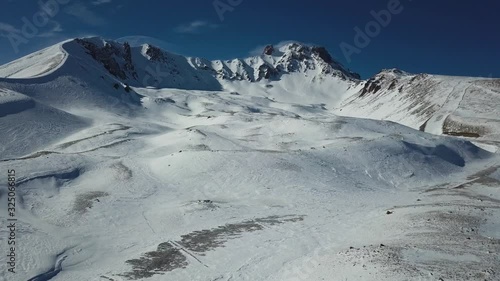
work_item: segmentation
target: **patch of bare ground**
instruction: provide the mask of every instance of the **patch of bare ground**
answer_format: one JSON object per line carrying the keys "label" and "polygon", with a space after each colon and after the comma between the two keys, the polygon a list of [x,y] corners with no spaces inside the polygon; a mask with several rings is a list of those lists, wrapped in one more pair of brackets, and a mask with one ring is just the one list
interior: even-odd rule
{"label": "patch of bare ground", "polygon": [[500,180],[491,176],[494,173],[500,168],[500,166],[493,166],[486,169],[480,171],[472,175],[467,178],[468,182],[459,185],[454,187],[458,189],[465,188],[474,184],[480,184],[488,186],[496,186],[500,187]]}
{"label": "patch of bare ground", "polygon": [[131,178],[132,176],[132,170],[123,164],[122,162],[118,162],[118,163],[112,165],[111,167],[114,171],[115,173],[114,178],[118,180],[127,180]]}
{"label": "patch of bare ground", "polygon": [[108,193],[100,191],[90,191],[92,192],[88,192],[77,195],[73,206],[73,210],[78,213],[83,213],[87,211],[89,209],[93,207],[94,203],[99,202],[100,202],[99,198],[104,197],[109,195]]}
{"label": "patch of bare ground", "polygon": [[197,255],[202,256],[207,252],[223,246],[227,241],[240,238],[246,233],[264,230],[270,226],[293,222],[298,222],[304,220],[303,216],[289,215],[291,216],[273,216],[244,221],[243,222],[226,224],[212,229],[206,229],[192,232],[181,236],[180,241],[169,241],[159,244],[156,250],[144,253],[141,258],[128,260],[125,262],[132,266],[132,271],[121,274],[121,276],[134,280],[140,280],[159,274],[164,274],[172,270],[186,268],[189,264],[188,257],[194,258],[195,260],[204,265],[202,261],[195,256]]}
{"label": "patch of bare ground", "polygon": [[448,116],[443,124],[443,134],[455,136],[459,136],[473,138],[478,138],[487,134],[489,132],[485,127],[477,125],[467,124],[454,120],[449,116]]}
{"label": "patch of bare ground", "polygon": [[495,92],[500,93],[500,91],[497,89],[500,89],[500,79],[486,79],[482,80],[479,80],[474,83],[476,84],[485,87],[486,87]]}

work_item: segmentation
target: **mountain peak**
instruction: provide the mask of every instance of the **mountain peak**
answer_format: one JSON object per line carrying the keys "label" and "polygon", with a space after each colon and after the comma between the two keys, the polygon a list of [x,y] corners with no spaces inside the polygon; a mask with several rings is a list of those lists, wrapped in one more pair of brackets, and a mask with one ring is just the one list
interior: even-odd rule
{"label": "mountain peak", "polygon": [[404,71],[397,68],[391,68],[387,69],[383,69],[377,74],[391,74],[397,76],[403,76],[412,75],[409,73]]}
{"label": "mountain peak", "polygon": [[312,47],[312,52],[317,55],[324,61],[327,63],[333,63],[334,61],[332,57],[325,47],[319,46],[315,47]]}
{"label": "mountain peak", "polygon": [[330,63],[334,61],[332,57],[325,47],[321,46],[309,45],[301,43],[295,42],[290,42],[292,43],[283,44],[276,47],[271,44],[265,46],[262,55],[278,56],[282,56],[288,53],[292,53],[304,55],[309,57],[314,54],[317,55],[326,62]]}
{"label": "mountain peak", "polygon": [[273,57],[278,61],[277,69],[282,69],[289,72],[303,71],[319,69],[321,74],[325,75],[330,74],[346,79],[351,79],[360,80],[360,75],[349,70],[340,63],[335,60],[325,47],[321,46],[304,44],[297,42],[284,43],[277,46],[271,45],[265,46],[261,56],[264,58],[269,57]]}

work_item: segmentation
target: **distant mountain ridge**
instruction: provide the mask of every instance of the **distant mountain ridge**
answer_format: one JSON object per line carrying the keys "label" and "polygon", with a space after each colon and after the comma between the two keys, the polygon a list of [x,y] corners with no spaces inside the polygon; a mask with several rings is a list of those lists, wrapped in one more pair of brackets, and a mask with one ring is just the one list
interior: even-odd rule
{"label": "distant mountain ridge", "polygon": [[[135,46],[95,37],[65,41],[0,67],[0,86],[25,94],[37,100],[60,109],[73,102],[70,93],[86,106],[110,107],[105,105],[111,102],[114,108],[127,108],[140,105],[141,96],[133,89],[146,88],[215,91],[224,91],[328,109],[341,115],[394,121],[429,133],[455,135],[471,138],[490,144],[497,145],[500,138],[500,79],[443,76],[426,74],[411,74],[398,69],[387,69],[366,80],[361,80],[359,75],[351,71],[335,60],[324,47],[293,43],[278,46],[266,45],[260,55],[242,59],[222,60],[209,60],[197,57],[186,57],[166,51],[149,44]],[[55,86],[64,88],[65,95],[49,90]],[[45,85],[46,90],[40,90],[39,84]]]}
{"label": "distant mountain ridge", "polygon": [[[309,72],[316,71],[315,75],[330,75],[339,77],[343,79],[360,79],[359,74],[350,72],[339,63],[334,60],[324,47],[314,47],[293,43],[287,44],[276,49],[271,45],[267,46],[261,55],[244,59],[222,60],[211,61],[196,57],[185,57],[170,53],[152,45],[147,44],[131,48],[127,42],[121,44],[111,41],[106,41],[99,38],[90,38],[88,39],[76,39],[75,41],[86,48],[93,58],[102,63],[109,72],[121,79],[135,84],[134,80],[141,82],[150,82],[148,81],[140,81],[139,77],[144,74],[156,77],[158,73],[139,73],[141,68],[145,69],[149,67],[157,69],[159,73],[175,81],[181,81],[185,78],[192,76],[195,80],[202,81],[210,80],[207,75],[223,80],[256,82],[265,79],[278,79],[282,75],[294,72]],[[144,58],[148,59],[149,63],[145,62]],[[183,87],[177,83],[176,87]]]}
{"label": "distant mountain ridge", "polygon": [[396,69],[386,69],[361,84],[361,89],[342,102],[338,107],[338,111],[344,115],[394,121],[433,134],[442,134],[467,137],[482,141],[487,144],[500,145],[500,79],[446,76],[425,74],[412,74]]}
{"label": "distant mountain ridge", "polygon": [[[126,42],[124,44],[96,37],[69,40],[59,44],[60,51],[83,60],[82,51],[89,55],[100,64],[111,74],[124,83],[134,86],[151,86],[163,88],[174,88],[208,90],[221,90],[220,84],[216,80],[257,82],[266,79],[277,80],[283,75],[300,72],[315,76],[332,76],[347,80],[359,80],[361,76],[344,68],[341,64],[334,60],[324,47],[310,46],[292,43],[276,48],[270,45],[263,51],[262,55],[241,59],[211,61],[196,57],[186,57],[171,53],[149,44],[133,47]],[[0,67],[0,76],[14,78],[18,77],[25,78],[17,72],[8,72],[14,68],[31,55]],[[50,56],[60,60],[50,60],[51,68],[57,68],[65,54],[57,53]],[[53,52],[57,45],[44,50]],[[82,50],[78,50],[80,46]]]}

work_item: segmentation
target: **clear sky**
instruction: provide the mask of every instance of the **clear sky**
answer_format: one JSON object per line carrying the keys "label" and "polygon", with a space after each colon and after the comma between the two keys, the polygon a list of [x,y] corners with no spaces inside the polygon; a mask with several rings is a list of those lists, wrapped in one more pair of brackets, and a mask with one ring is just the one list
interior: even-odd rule
{"label": "clear sky", "polygon": [[[248,56],[266,45],[291,40],[325,46],[338,61],[366,78],[385,68],[397,67],[407,71],[467,76],[500,77],[500,3],[495,0],[403,0],[397,5],[398,0],[311,0],[307,1],[291,0],[141,0],[39,0],[2,0],[0,11],[0,65],[68,38],[95,35],[110,39],[124,38],[136,44],[148,41],[170,51],[186,55],[204,57],[208,59],[225,59]],[[370,35],[366,35],[370,42],[355,39],[357,27],[364,31],[368,24]],[[381,20],[375,25],[373,11],[380,15]],[[53,3],[45,9],[39,5],[44,3]]]}

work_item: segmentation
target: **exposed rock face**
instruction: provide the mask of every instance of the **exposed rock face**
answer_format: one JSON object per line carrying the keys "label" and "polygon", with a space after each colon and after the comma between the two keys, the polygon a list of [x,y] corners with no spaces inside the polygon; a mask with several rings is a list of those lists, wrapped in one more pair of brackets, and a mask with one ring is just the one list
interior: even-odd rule
{"label": "exposed rock face", "polygon": [[410,80],[410,84],[414,82],[418,82],[423,80],[428,77],[428,74],[420,73],[422,74],[419,74],[415,76]]}
{"label": "exposed rock face", "polygon": [[259,81],[263,79],[270,79],[277,76],[278,75],[278,71],[274,68],[266,64],[264,64],[259,67],[259,69],[258,78],[255,80]]}
{"label": "exposed rock face", "polygon": [[334,62],[333,59],[326,49],[327,48],[321,47],[313,47],[312,50],[313,53],[318,55],[321,59],[327,63],[332,63]]}
{"label": "exposed rock face", "polygon": [[404,91],[405,87],[406,87],[413,82],[421,80],[425,78],[425,75],[410,75],[410,74],[395,68],[391,69],[385,69],[383,70],[373,77],[366,81],[366,84],[360,92],[359,97],[363,97],[367,94],[378,94],[382,91],[392,91],[397,89],[400,93]]}
{"label": "exposed rock face", "polygon": [[125,65],[125,69],[131,73],[136,80],[137,78],[137,73],[135,72],[135,68],[133,63],[132,61],[132,57],[130,45],[129,46],[128,42],[125,42],[123,46],[124,46],[124,53]]}
{"label": "exposed rock face", "polygon": [[367,81],[360,94],[359,97],[362,97],[368,93],[375,93],[381,89],[380,80],[374,79],[376,78],[372,78]]}
{"label": "exposed rock face", "polygon": [[395,78],[391,83],[388,88],[388,90],[394,90],[397,84],[397,80]]}
{"label": "exposed rock face", "polygon": [[[101,63],[111,74],[123,80],[127,79],[127,76],[122,68],[115,58],[119,57],[124,57],[121,50],[115,46],[108,43],[105,43],[104,47],[100,47],[93,43],[92,42],[80,39],[76,39],[76,42],[82,45],[94,59]],[[130,57],[130,65],[132,63]]]}
{"label": "exposed rock face", "polygon": [[162,62],[166,63],[167,61],[167,59],[163,51],[160,49],[156,47],[151,45],[147,45],[146,54],[149,56],[150,60],[158,62]]}
{"label": "exposed rock face", "polygon": [[263,54],[266,55],[272,55],[274,51],[274,49],[273,45],[267,45],[264,49]]}

